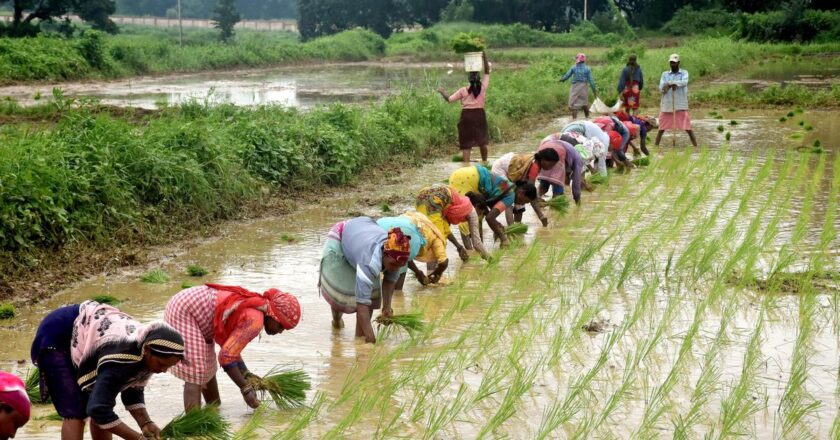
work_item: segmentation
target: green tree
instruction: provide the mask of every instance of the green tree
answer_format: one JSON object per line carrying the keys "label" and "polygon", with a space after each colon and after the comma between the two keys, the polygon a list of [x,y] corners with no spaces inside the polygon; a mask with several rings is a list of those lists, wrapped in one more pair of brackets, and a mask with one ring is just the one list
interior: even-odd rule
{"label": "green tree", "polygon": [[237,10],[234,3],[235,0],[219,0],[213,14],[213,19],[214,27],[221,31],[220,37],[222,41],[227,42],[231,40],[234,34],[234,27],[241,19],[241,15]]}
{"label": "green tree", "polygon": [[115,12],[115,4],[113,0],[0,0],[0,7],[9,2],[13,11],[13,20],[8,33],[13,36],[33,35],[39,31],[36,21],[43,22],[53,22],[55,18],[71,14],[76,14],[95,29],[113,33],[118,31],[116,24],[108,17]]}
{"label": "green tree", "polygon": [[475,10],[469,0],[451,0],[449,4],[444,8],[440,15],[441,21],[451,22],[464,21],[468,21],[472,20]]}

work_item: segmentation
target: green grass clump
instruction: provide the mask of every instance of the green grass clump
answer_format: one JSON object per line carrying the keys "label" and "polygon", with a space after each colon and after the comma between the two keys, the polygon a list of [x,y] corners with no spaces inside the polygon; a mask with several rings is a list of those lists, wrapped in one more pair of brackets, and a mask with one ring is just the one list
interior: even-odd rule
{"label": "green grass clump", "polygon": [[780,117],[779,120],[779,122],[783,122],[782,123],[787,121],[787,118],[783,116],[784,117]]}
{"label": "green grass clump", "polygon": [[643,166],[649,166],[650,164],[650,157],[648,156],[644,156],[644,157],[635,158],[632,162],[634,165],[642,167]]}
{"label": "green grass clump", "polygon": [[208,271],[202,267],[198,265],[188,265],[187,270],[187,274],[192,277],[200,277],[204,276],[208,274]]}
{"label": "green grass clump", "polygon": [[528,226],[522,223],[515,223],[505,228],[505,233],[508,235],[524,235],[528,230]]}
{"label": "green grass clump", "polygon": [[96,295],[90,298],[93,301],[97,302],[101,304],[116,305],[122,301],[111,295],[103,294],[101,295]]}
{"label": "green grass clump", "polygon": [[425,327],[425,323],[422,321],[422,313],[415,313],[392,315],[392,318],[387,318],[380,314],[375,320],[376,323],[387,326],[394,325],[404,329],[409,332],[420,331]]}
{"label": "green grass clump", "polygon": [[731,137],[731,132],[726,132],[726,133],[725,137],[726,141],[730,141]]}
{"label": "green grass clump", "polygon": [[805,125],[805,121],[803,120],[799,120],[797,124],[800,126],[804,126]]}
{"label": "green grass clump", "polygon": [[725,128],[723,125],[718,125],[717,127],[717,131],[720,132],[724,132]]}
{"label": "green grass clump", "polygon": [[462,32],[454,36],[451,42],[451,47],[456,53],[461,54],[471,52],[483,52],[486,48],[486,43],[483,37],[471,32],[470,33]]}
{"label": "green grass clump", "polygon": [[279,408],[285,409],[303,406],[306,398],[306,393],[311,387],[309,375],[305,371],[298,369],[284,370],[278,369],[274,369],[261,378],[254,376],[248,377],[249,381],[256,391],[264,396],[268,396]]}
{"label": "green grass clump", "polygon": [[0,304],[0,320],[5,320],[13,318],[16,314],[16,310],[13,304],[8,303]]}
{"label": "green grass clump", "polygon": [[799,114],[803,113],[804,111],[805,110],[801,107],[797,107],[795,110],[796,113]]}
{"label": "green grass clump", "polygon": [[461,154],[456,154],[451,157],[451,161],[454,162],[462,162],[463,160],[463,155]]}
{"label": "green grass clump", "polygon": [[161,439],[176,440],[191,438],[199,438],[207,440],[228,440],[231,436],[230,425],[221,417],[216,406],[212,405],[208,405],[200,408],[195,408],[178,416],[168,423],[161,431]]}
{"label": "green grass clump", "polygon": [[817,139],[813,142],[813,146],[816,147],[821,147],[821,141],[818,139]]}
{"label": "green grass clump", "polygon": [[380,205],[380,208],[381,212],[385,213],[389,213],[393,211],[392,210],[390,206],[386,203],[384,203]]}
{"label": "green grass clump", "polygon": [[157,268],[150,271],[140,277],[140,280],[145,283],[163,284],[169,281],[170,279],[169,275],[162,269]]}
{"label": "green grass clump", "polygon": [[548,205],[550,208],[563,214],[567,213],[569,209],[570,205],[568,199],[564,196],[557,196],[549,200]]}
{"label": "green grass clump", "polygon": [[734,120],[731,120],[730,123],[731,126],[735,126],[738,125],[738,121]]}
{"label": "green grass clump", "polygon": [[795,116],[795,113],[793,111],[789,111],[791,112],[788,112],[786,116],[789,118],[791,118]]}

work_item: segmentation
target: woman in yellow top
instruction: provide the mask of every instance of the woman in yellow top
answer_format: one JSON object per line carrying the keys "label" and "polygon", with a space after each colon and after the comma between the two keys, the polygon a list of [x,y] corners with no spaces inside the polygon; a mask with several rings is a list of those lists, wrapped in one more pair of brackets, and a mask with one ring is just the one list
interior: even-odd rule
{"label": "woman in yellow top", "polygon": [[[484,260],[489,259],[489,255],[480,240],[478,232],[478,216],[469,199],[450,186],[439,184],[421,189],[416,198],[416,210],[420,213],[424,214],[446,239],[455,246],[462,260],[466,261],[470,258],[467,249],[475,249]],[[461,225],[463,223],[469,224],[469,228],[471,241],[466,241],[464,246],[452,235],[450,225]]]}
{"label": "woman in yellow top", "polygon": [[[400,276],[395,285],[395,290],[402,290],[407,269],[411,269],[420,284],[425,285],[432,283],[437,283],[448,265],[448,259],[445,248],[446,240],[443,235],[433,223],[423,214],[416,211],[410,211],[398,217],[388,217],[380,218],[377,222],[383,229],[388,230],[398,228],[406,235],[411,237],[408,267],[400,269]],[[428,276],[415,265],[414,260],[425,262],[428,270],[432,271]]]}

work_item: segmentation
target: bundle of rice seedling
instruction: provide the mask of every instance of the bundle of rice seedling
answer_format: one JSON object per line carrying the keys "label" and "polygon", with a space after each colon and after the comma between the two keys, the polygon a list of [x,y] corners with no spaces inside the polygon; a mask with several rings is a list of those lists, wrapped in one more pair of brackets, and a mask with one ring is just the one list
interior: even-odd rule
{"label": "bundle of rice seedling", "polygon": [[780,117],[779,120],[779,122],[786,122],[787,120],[787,118],[783,116],[784,117]]}
{"label": "bundle of rice seedling", "polygon": [[554,198],[549,200],[548,205],[550,208],[564,214],[568,212],[569,208],[569,203],[565,196],[552,197]]}
{"label": "bundle of rice seedling", "polygon": [[118,305],[122,301],[117,298],[113,296],[109,295],[96,295],[90,298],[90,299],[101,304]]}
{"label": "bundle of rice seedling", "polygon": [[731,112],[735,112],[738,110],[735,108],[729,108],[728,111]]}
{"label": "bundle of rice seedling", "polygon": [[300,239],[298,236],[290,234],[282,234],[281,236],[281,240],[287,243],[296,243],[300,241]]}
{"label": "bundle of rice seedling", "polygon": [[813,126],[809,124],[804,127],[806,131],[810,131],[813,130]]}
{"label": "bundle of rice seedling", "polygon": [[216,406],[210,405],[192,409],[178,416],[167,424],[161,431],[161,439],[173,440],[177,439],[198,438],[209,440],[228,440],[231,436],[230,425],[221,417]]}
{"label": "bundle of rice seedling", "polygon": [[816,147],[821,147],[821,141],[818,139],[814,141],[813,146]]}
{"label": "bundle of rice seedling", "polygon": [[523,235],[528,231],[528,226],[522,223],[515,223],[507,227],[505,231],[507,235]]}
{"label": "bundle of rice seedling", "polygon": [[396,325],[410,332],[423,330],[425,324],[422,320],[422,313],[415,313],[393,315],[389,318],[384,317],[383,315],[379,315],[375,320],[376,323],[387,326],[392,325]]}
{"label": "bundle of rice seedling", "polygon": [[254,376],[248,377],[249,382],[265,401],[265,396],[268,396],[280,408],[284,409],[300,407],[304,404],[306,397],[306,392],[311,388],[310,377],[305,371],[298,369],[285,369],[275,368],[261,378]]}
{"label": "bundle of rice seedling", "polygon": [[386,203],[384,203],[380,205],[380,208],[383,213],[387,213],[392,212],[392,210],[388,204]]}
{"label": "bundle of rice seedling", "polygon": [[591,176],[586,180],[591,184],[596,185],[600,185],[608,183],[609,178],[608,175],[604,175],[599,173]]}
{"label": "bundle of rice seedling", "polygon": [[451,161],[454,162],[462,162],[463,160],[463,155],[461,154],[456,154],[451,157]]}
{"label": "bundle of rice seedling", "polygon": [[719,132],[723,132],[725,129],[723,125],[718,125],[717,127],[717,131]]}
{"label": "bundle of rice seedling", "polygon": [[188,281],[183,281],[181,285],[181,289],[185,289],[190,288],[195,286],[196,285]]}
{"label": "bundle of rice seedling", "polygon": [[42,400],[40,390],[40,373],[37,367],[29,370],[28,374],[24,382],[27,394],[31,402],[37,404],[45,404],[50,403],[50,399]]}
{"label": "bundle of rice seedling", "polygon": [[0,304],[0,320],[4,320],[13,318],[16,314],[16,310],[13,304],[8,303]]}
{"label": "bundle of rice seedling", "polygon": [[738,125],[738,122],[735,120],[731,120],[730,123],[731,126],[735,126]]}
{"label": "bundle of rice seedling", "polygon": [[804,126],[805,125],[805,121],[803,120],[799,120],[797,124],[801,126]]}
{"label": "bundle of rice seedling", "polygon": [[163,270],[158,268],[150,271],[140,277],[141,281],[147,283],[153,283],[160,284],[168,282],[170,279],[169,275]]}
{"label": "bundle of rice seedling", "polygon": [[730,141],[731,137],[731,132],[726,132],[725,137],[726,141]]}
{"label": "bundle of rice seedling", "polygon": [[187,273],[189,276],[196,277],[200,277],[208,274],[208,271],[202,267],[198,265],[189,265],[187,268]]}
{"label": "bundle of rice seedling", "polygon": [[787,117],[791,118],[795,116],[795,113],[792,111],[791,111],[787,113]]}
{"label": "bundle of rice seedling", "polygon": [[645,156],[643,157],[635,158],[632,162],[634,165],[639,166],[649,166],[650,164],[650,158],[649,156]]}
{"label": "bundle of rice seedling", "polygon": [[484,38],[474,33],[468,33],[460,32],[451,40],[451,46],[454,51],[459,54],[474,52],[483,52],[486,48],[486,44]]}
{"label": "bundle of rice seedling", "polygon": [[615,97],[605,97],[602,101],[606,106],[611,107],[615,106],[617,102],[617,98]]}
{"label": "bundle of rice seedling", "polygon": [[819,146],[812,147],[811,152],[811,153],[816,154],[820,154],[824,153],[824,149],[820,146]]}

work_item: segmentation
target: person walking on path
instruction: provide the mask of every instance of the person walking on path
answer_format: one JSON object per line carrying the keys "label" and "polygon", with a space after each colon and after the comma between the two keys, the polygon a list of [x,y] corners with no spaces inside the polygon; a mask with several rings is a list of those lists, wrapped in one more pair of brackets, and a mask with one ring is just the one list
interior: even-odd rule
{"label": "person walking on path", "polygon": [[697,142],[691,127],[688,109],[688,92],[689,72],[680,68],[680,59],[678,53],[670,54],[669,61],[672,70],[662,73],[659,84],[659,90],[663,93],[660,104],[659,129],[654,145],[659,146],[663,134],[668,130],[685,130],[689,136],[693,146],[697,147]]}
{"label": "person walking on path", "polygon": [[568,104],[573,119],[577,119],[578,110],[582,109],[586,118],[589,118],[589,107],[587,86],[591,87],[593,93],[597,98],[597,89],[590,70],[588,66],[585,63],[586,56],[582,53],[578,53],[575,59],[576,64],[569,69],[560,79],[561,83],[571,78],[571,86]]}
{"label": "person walking on path", "polygon": [[640,94],[644,84],[644,77],[641,68],[637,63],[637,55],[631,54],[628,59],[627,65],[623,70],[620,76],[617,88],[623,102],[623,106],[630,115],[640,108]]}
{"label": "person walking on path", "polygon": [[437,88],[440,94],[447,103],[460,102],[462,109],[458,125],[459,147],[461,151],[464,167],[470,164],[471,149],[478,146],[480,150],[482,161],[486,163],[488,159],[488,152],[489,136],[485,108],[485,100],[491,72],[490,64],[483,53],[484,71],[483,79],[479,72],[468,72],[469,87],[462,87],[450,96],[443,87]]}

